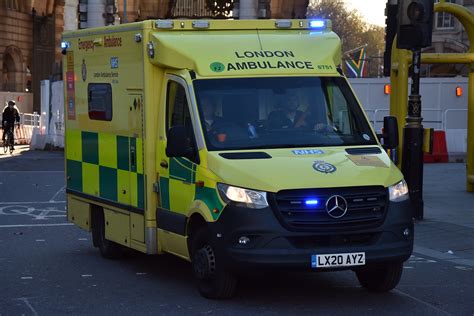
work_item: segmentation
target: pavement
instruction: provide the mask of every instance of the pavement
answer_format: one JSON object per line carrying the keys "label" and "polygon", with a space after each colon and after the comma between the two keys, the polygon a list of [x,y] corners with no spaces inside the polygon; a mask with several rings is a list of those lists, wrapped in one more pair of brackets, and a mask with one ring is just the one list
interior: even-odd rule
{"label": "pavement", "polygon": [[[414,252],[440,260],[447,261],[457,264],[462,269],[474,270],[474,192],[466,192],[466,165],[462,163],[434,163],[424,165],[424,219],[416,222],[415,227],[415,243]],[[49,158],[64,154],[55,150],[51,152],[29,150],[29,146],[18,146],[11,159],[5,154],[1,153],[3,159],[1,161],[3,170],[13,170],[24,169],[25,165],[19,160],[14,158],[19,155],[24,159],[34,160],[34,164],[28,164],[28,169],[35,168],[40,170],[49,163]],[[64,165],[57,166],[58,171],[63,170]],[[23,164],[22,168],[17,164]]]}
{"label": "pavement", "polygon": [[448,261],[474,269],[474,192],[466,192],[466,165],[462,163],[445,163],[441,164],[424,164],[424,219],[416,222],[415,233],[415,245],[414,252],[442,260]]}

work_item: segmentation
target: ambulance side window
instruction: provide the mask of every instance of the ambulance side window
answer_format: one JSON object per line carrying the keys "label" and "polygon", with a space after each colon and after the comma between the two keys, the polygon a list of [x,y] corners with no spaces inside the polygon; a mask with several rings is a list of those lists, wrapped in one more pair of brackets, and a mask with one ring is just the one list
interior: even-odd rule
{"label": "ambulance side window", "polygon": [[111,121],[113,112],[112,109],[112,88],[110,84],[102,83],[90,83],[88,86],[88,114],[90,119],[93,120]]}
{"label": "ambulance side window", "polygon": [[188,105],[186,93],[184,87],[180,84],[174,81],[169,81],[167,87],[167,132],[171,127],[180,125],[185,127],[187,131],[188,136],[193,144],[194,142],[194,134],[191,117]]}

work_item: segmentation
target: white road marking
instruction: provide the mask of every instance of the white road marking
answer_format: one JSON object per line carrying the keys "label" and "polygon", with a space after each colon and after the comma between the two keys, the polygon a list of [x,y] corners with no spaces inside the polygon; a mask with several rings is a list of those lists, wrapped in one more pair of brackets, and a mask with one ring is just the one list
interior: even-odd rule
{"label": "white road marking", "polygon": [[21,277],[22,280],[30,280],[34,278],[30,276],[29,276],[25,277]]}
{"label": "white road marking", "polygon": [[55,198],[60,194],[63,193],[66,186],[64,186],[59,190],[57,191],[55,195],[51,198],[49,202],[54,202]]}
{"label": "white road marking", "polygon": [[5,171],[0,170],[0,173],[33,173],[64,173],[64,171],[55,170],[53,171],[35,170],[29,171],[17,171],[3,170]]}
{"label": "white road marking", "polygon": [[136,275],[145,275],[148,273],[145,273],[137,272]]}
{"label": "white road marking", "polygon": [[28,202],[20,202],[16,201],[18,202],[0,202],[0,205],[10,205],[27,204],[57,204],[66,203],[66,201],[46,201]]}
{"label": "white road marking", "polygon": [[45,242],[45,240],[43,239],[37,239],[36,242]]}
{"label": "white road marking", "polygon": [[11,228],[28,227],[44,227],[63,226],[70,226],[75,225],[72,223],[54,223],[50,224],[25,224],[7,225],[0,225],[0,228]]}
{"label": "white road marking", "polygon": [[412,255],[409,260],[408,262],[412,264],[421,263],[436,263],[437,261],[431,259],[423,258],[425,257],[420,257]]}
{"label": "white road marking", "polygon": [[37,316],[38,314],[37,312],[32,306],[29,302],[27,298],[23,297],[24,298],[18,298],[17,300],[23,301],[28,308],[32,311],[33,315]]}
{"label": "white road marking", "polygon": [[455,266],[456,269],[464,271],[472,271],[473,269],[473,268],[461,266]]}
{"label": "white road marking", "polygon": [[89,239],[85,238],[78,238],[79,241],[86,241]]}
{"label": "white road marking", "polygon": [[450,315],[450,314],[443,310],[429,303],[417,298],[406,293],[398,289],[394,289],[393,291],[401,295],[409,298],[415,301],[431,308],[445,315]]}
{"label": "white road marking", "polygon": [[415,267],[409,266],[405,266],[402,268],[407,269],[412,269]]}
{"label": "white road marking", "polygon": [[12,216],[19,215],[24,215],[33,217],[34,220],[43,220],[51,218],[62,217],[66,217],[66,211],[57,209],[53,207],[40,208],[38,209],[31,206],[19,205],[8,205],[0,207],[0,215]]}
{"label": "white road marking", "polygon": [[94,275],[90,274],[84,274],[80,276],[84,278],[92,277]]}

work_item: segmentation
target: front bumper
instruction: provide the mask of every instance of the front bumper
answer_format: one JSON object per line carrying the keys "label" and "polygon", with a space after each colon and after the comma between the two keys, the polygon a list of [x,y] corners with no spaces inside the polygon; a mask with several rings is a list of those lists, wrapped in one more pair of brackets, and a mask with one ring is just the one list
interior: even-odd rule
{"label": "front bumper", "polygon": [[[210,224],[216,253],[228,269],[239,270],[258,268],[280,268],[302,270],[311,268],[311,256],[317,254],[329,254],[365,252],[366,256],[366,264],[373,264],[390,261],[406,261],[411,255],[413,248],[413,223],[411,202],[407,201],[395,203],[390,202],[383,223],[377,227],[328,231],[292,231],[284,226],[277,218],[270,207],[263,209],[251,209],[230,205],[226,206],[217,222]],[[239,243],[239,238],[244,236],[248,238],[249,242],[245,244]],[[403,232],[408,229],[410,233],[406,236]]]}

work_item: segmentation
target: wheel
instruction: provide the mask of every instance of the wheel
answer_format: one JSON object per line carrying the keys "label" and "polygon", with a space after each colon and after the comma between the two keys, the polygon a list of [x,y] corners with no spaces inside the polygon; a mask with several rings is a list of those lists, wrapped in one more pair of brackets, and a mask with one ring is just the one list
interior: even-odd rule
{"label": "wheel", "polygon": [[362,286],[367,289],[371,291],[378,292],[387,292],[395,288],[398,284],[401,278],[402,273],[403,269],[403,262],[391,262],[367,268],[362,270],[356,271],[357,278]]}
{"label": "wheel", "polygon": [[191,237],[191,261],[194,275],[197,281],[197,286],[200,293],[203,297],[210,299],[223,299],[232,297],[235,293],[237,283],[237,279],[219,264],[219,260],[215,253],[211,240],[211,234],[207,227],[201,227]]}
{"label": "wheel", "polygon": [[94,245],[98,247],[102,256],[108,259],[117,259],[121,258],[123,254],[123,250],[122,246],[116,243],[106,239],[105,234],[105,224],[104,214],[102,209],[97,209],[95,215],[93,228],[92,230]]}

